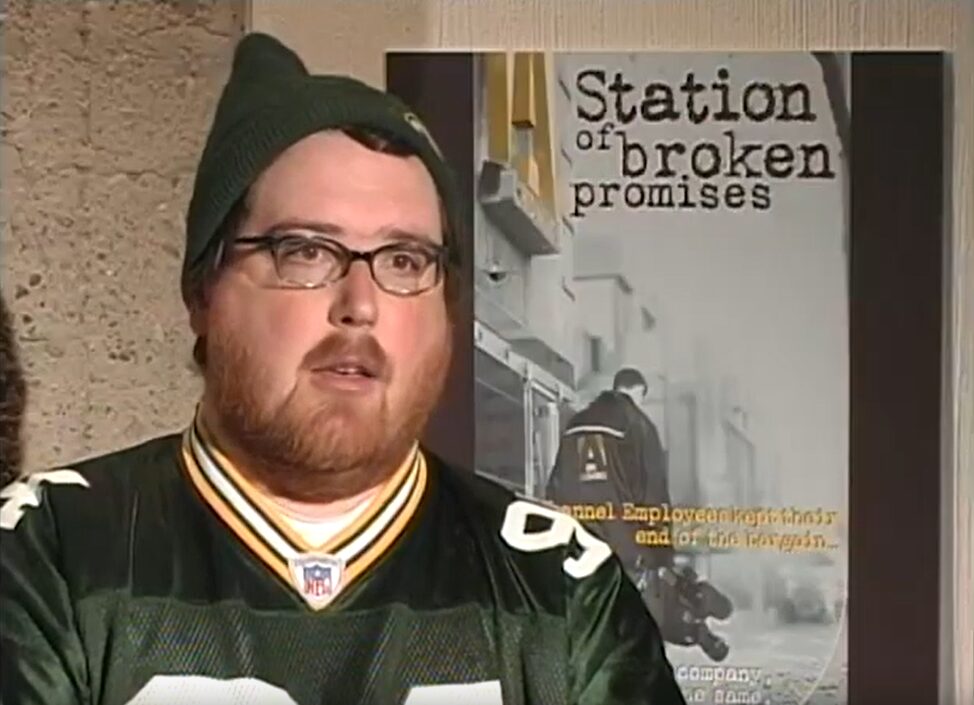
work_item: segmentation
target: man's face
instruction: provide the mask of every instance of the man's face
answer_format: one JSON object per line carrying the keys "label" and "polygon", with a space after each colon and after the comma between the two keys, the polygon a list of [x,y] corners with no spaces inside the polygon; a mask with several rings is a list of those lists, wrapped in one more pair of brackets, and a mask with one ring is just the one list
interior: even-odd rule
{"label": "man's face", "polygon": [[[243,459],[243,465],[277,493],[295,499],[326,501],[368,489],[394,470],[422,429],[440,393],[449,362],[451,337],[442,283],[425,293],[404,297],[386,293],[377,286],[365,261],[355,261],[344,279],[317,289],[277,288],[272,253],[239,244],[210,291],[205,309],[195,316],[196,333],[207,337],[205,410],[209,421]],[[443,227],[435,184],[419,158],[380,154],[335,131],[309,136],[282,154],[261,176],[252,188],[241,236],[259,236],[271,231],[310,234],[324,227],[330,238],[354,250],[370,251],[408,233],[434,244],[442,244]]]}

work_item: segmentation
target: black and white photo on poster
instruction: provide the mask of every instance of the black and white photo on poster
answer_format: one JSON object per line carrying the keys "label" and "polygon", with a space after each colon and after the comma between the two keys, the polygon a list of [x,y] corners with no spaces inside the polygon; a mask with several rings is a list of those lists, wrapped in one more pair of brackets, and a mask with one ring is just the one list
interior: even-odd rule
{"label": "black and white photo on poster", "polygon": [[597,529],[626,564],[659,625],[688,703],[845,704],[849,417],[848,306],[848,55],[797,53],[505,53],[478,54],[475,61],[474,355],[477,470],[524,494],[554,504]]}

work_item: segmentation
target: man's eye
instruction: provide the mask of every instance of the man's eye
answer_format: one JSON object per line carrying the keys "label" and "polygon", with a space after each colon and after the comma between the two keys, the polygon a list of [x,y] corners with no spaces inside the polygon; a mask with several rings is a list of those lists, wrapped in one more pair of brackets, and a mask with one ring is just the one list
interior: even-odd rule
{"label": "man's eye", "polygon": [[306,245],[297,250],[297,254],[303,259],[311,261],[318,259],[322,254],[322,248],[312,245]]}
{"label": "man's eye", "polygon": [[415,252],[395,252],[391,258],[391,265],[393,269],[405,271],[418,271],[422,270],[426,263],[426,259],[421,253]]}
{"label": "man's eye", "polygon": [[296,243],[292,244],[285,244],[282,253],[288,260],[312,263],[327,259],[329,254],[327,249],[316,243]]}

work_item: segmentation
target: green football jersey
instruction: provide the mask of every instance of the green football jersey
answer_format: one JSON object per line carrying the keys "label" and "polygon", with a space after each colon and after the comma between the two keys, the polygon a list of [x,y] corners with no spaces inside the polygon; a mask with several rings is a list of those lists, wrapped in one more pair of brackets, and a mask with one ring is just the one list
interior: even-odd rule
{"label": "green football jersey", "polygon": [[326,705],[446,705],[683,704],[656,625],[607,545],[567,514],[515,495],[473,473],[455,469],[419,448],[354,522],[322,546],[309,546],[218,450],[197,423],[182,434],[168,436],[64,469],[34,474],[3,489],[0,627],[2,631],[0,688],[4,705]]}

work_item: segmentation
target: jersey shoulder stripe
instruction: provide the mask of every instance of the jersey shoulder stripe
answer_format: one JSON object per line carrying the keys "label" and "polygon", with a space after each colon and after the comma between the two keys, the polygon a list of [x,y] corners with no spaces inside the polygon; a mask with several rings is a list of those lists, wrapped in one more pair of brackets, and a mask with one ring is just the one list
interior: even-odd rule
{"label": "jersey shoulder stripe", "polygon": [[[138,494],[151,493],[161,486],[178,480],[174,461],[179,441],[179,435],[165,435],[110,453],[86,458],[62,467],[35,471],[13,481],[0,491],[0,529],[14,531],[34,514],[40,515],[45,512],[32,511],[40,509],[56,514],[59,520],[66,522],[60,533],[69,533],[76,528],[80,530],[87,521],[102,524],[114,524],[125,519],[132,498]],[[168,464],[172,472],[159,471]]]}

